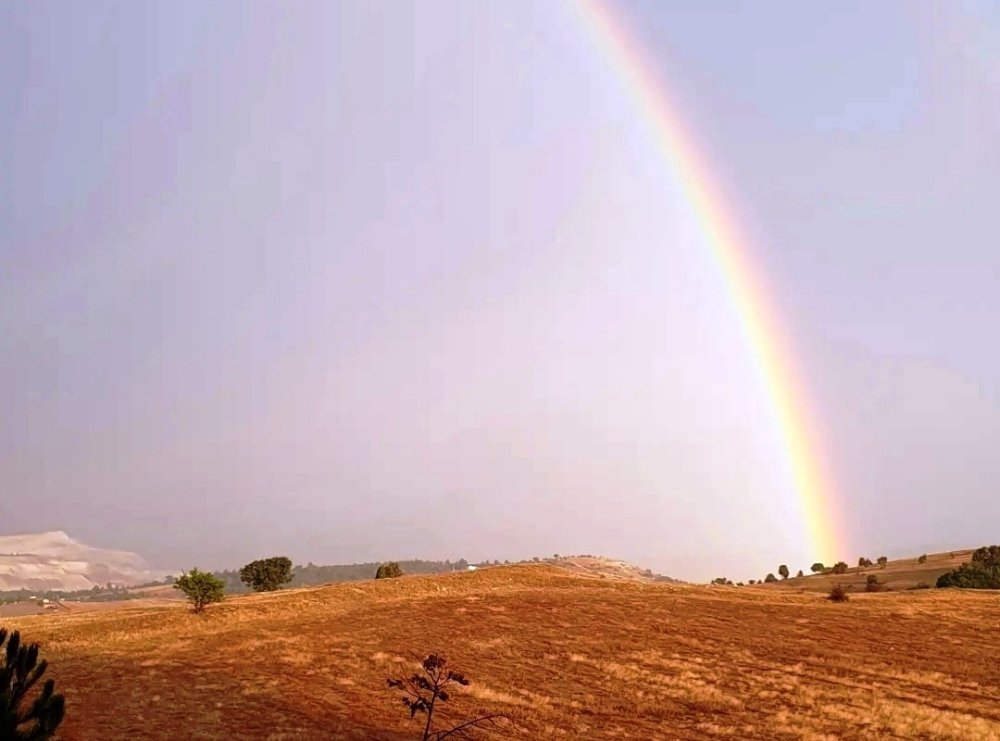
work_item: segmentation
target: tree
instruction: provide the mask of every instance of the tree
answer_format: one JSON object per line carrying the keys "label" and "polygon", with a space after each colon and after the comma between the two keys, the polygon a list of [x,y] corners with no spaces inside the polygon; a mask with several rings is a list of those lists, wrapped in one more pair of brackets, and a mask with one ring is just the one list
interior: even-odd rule
{"label": "tree", "polygon": [[767,583],[772,583],[777,582],[777,579],[773,573],[768,573],[764,581]]}
{"label": "tree", "polygon": [[240,580],[256,592],[275,591],[283,585],[292,581],[292,563],[289,558],[281,556],[253,561],[240,568]]}
{"label": "tree", "polygon": [[866,592],[878,592],[882,590],[882,585],[879,584],[878,580],[878,576],[875,574],[869,574],[866,579]]}
{"label": "tree", "polygon": [[952,587],[976,589],[1000,589],[1000,546],[989,546],[975,550],[969,562],[965,563],[953,571],[943,574],[938,578],[936,586],[940,588]]}
{"label": "tree", "polygon": [[199,571],[196,567],[189,572],[182,575],[175,580],[174,587],[184,593],[192,604],[194,613],[201,613],[208,604],[220,602],[224,599],[225,583],[210,573]]}
{"label": "tree", "polygon": [[812,565],[810,569],[812,573],[820,573],[825,571],[825,567],[823,563],[817,562]]}
{"label": "tree", "polygon": [[0,718],[0,739],[7,741],[31,741],[51,738],[64,718],[65,704],[63,695],[54,693],[54,680],[48,678],[29,703],[28,696],[44,674],[48,665],[46,660],[38,661],[39,646],[36,642],[27,646],[22,645],[19,631],[10,632],[0,629]]}
{"label": "tree", "polygon": [[877,560],[878,565],[883,568],[885,568],[889,559],[885,556],[879,556]]}
{"label": "tree", "polygon": [[398,563],[396,562],[389,562],[379,566],[376,572],[375,579],[384,579],[400,577],[403,573]]}
{"label": "tree", "polygon": [[865,557],[860,557],[858,562],[858,566],[863,568],[864,567],[869,567],[873,565],[871,560]]}
{"label": "tree", "polygon": [[922,554],[918,559],[918,563],[921,564],[927,563],[926,562],[928,558],[927,554]]}
{"label": "tree", "polygon": [[452,685],[468,686],[470,682],[462,673],[449,669],[447,660],[442,656],[431,654],[421,662],[421,670],[406,678],[388,678],[387,683],[390,688],[402,690],[401,703],[408,709],[412,720],[419,712],[426,716],[421,741],[440,741],[449,737],[470,739],[468,732],[473,729],[495,727],[501,720],[510,720],[506,715],[498,713],[485,714],[457,724],[450,728],[440,730],[434,729],[434,713],[440,703],[445,703],[452,699]]}
{"label": "tree", "polygon": [[846,573],[849,567],[846,562],[841,561],[836,563],[832,569],[833,574],[842,574]]}
{"label": "tree", "polygon": [[790,572],[788,566],[784,564],[779,566],[778,572],[782,579],[786,579],[789,578]]}
{"label": "tree", "polygon": [[804,574],[802,570],[800,569],[797,573],[797,575],[796,576],[800,578],[804,576]]}

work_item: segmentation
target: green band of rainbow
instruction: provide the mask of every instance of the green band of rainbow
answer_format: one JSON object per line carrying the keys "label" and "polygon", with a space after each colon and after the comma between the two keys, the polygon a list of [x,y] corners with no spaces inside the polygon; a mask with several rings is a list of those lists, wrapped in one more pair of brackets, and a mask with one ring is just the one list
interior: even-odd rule
{"label": "green band of rainbow", "polygon": [[798,499],[797,503],[807,543],[816,559],[832,559],[843,553],[846,546],[836,509],[835,487],[824,458],[820,435],[811,413],[807,395],[787,335],[760,270],[756,268],[721,186],[715,182],[665,85],[644,58],[640,44],[632,37],[609,3],[592,0],[571,0],[572,7],[600,51],[606,56],[638,110],[663,161],[679,180],[705,236],[705,240],[719,269],[764,384],[786,452]]}

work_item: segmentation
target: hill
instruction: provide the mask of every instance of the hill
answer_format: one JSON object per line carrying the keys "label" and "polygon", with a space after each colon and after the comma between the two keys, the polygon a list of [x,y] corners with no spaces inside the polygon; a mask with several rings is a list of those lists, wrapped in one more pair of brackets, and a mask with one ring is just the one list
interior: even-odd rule
{"label": "hill", "polygon": [[478,709],[509,711],[519,723],[502,738],[653,738],[808,739],[910,737],[945,739],[987,739],[1000,737],[1000,662],[996,661],[999,596],[995,593],[936,590],[857,595],[847,604],[831,604],[817,595],[777,589],[727,589],[593,577],[541,564],[486,568],[475,572],[349,583],[233,598],[195,617],[180,605],[13,619],[28,637],[41,641],[53,677],[68,696],[64,739],[188,738],[203,739],[412,739],[420,736],[385,679],[410,672],[423,654],[439,651],[467,673],[473,683],[449,703],[461,717]]}
{"label": "hill", "polygon": [[136,584],[160,577],[161,573],[153,573],[140,556],[132,552],[95,548],[75,540],[61,530],[43,533],[0,536],[0,590],[86,590],[109,583],[125,585]]}
{"label": "hill", "polygon": [[884,568],[876,564],[872,566],[849,568],[845,574],[838,575],[830,573],[812,574],[801,577],[794,577],[774,583],[762,585],[766,588],[795,589],[799,591],[807,591],[828,593],[833,584],[838,583],[850,588],[851,594],[865,591],[867,577],[872,574],[876,575],[880,584],[890,590],[905,590],[923,584],[934,587],[939,576],[956,568],[971,559],[972,549],[961,550],[927,555],[926,562],[920,563],[919,557],[888,561]]}

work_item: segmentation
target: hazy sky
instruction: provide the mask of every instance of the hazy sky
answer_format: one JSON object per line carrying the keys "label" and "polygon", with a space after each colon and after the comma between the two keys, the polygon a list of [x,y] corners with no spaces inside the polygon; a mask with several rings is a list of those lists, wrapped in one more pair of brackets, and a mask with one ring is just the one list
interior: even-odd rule
{"label": "hazy sky", "polygon": [[[415,557],[513,559],[556,552],[609,554],[682,578],[758,577],[785,561],[795,570],[812,562],[782,446],[736,317],[680,186],[654,152],[633,100],[566,2],[276,3],[4,3],[0,8],[0,534],[61,528],[94,545],[136,550],[161,567],[227,567],[277,552],[320,563]],[[1000,11],[994,3],[703,3],[620,4],[730,192],[793,340],[825,436],[853,551],[839,557],[899,555],[1000,541]]]}

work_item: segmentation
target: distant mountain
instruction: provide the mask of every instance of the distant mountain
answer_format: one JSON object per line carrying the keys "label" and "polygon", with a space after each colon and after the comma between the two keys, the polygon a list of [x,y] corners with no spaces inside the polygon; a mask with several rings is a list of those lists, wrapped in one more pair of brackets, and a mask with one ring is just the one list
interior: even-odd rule
{"label": "distant mountain", "polygon": [[94,548],[73,539],[62,530],[35,534],[0,536],[0,590],[28,589],[41,591],[50,590],[72,591],[89,589],[110,583],[117,585],[134,585],[163,577],[161,572],[152,572],[140,556],[130,552]]}

